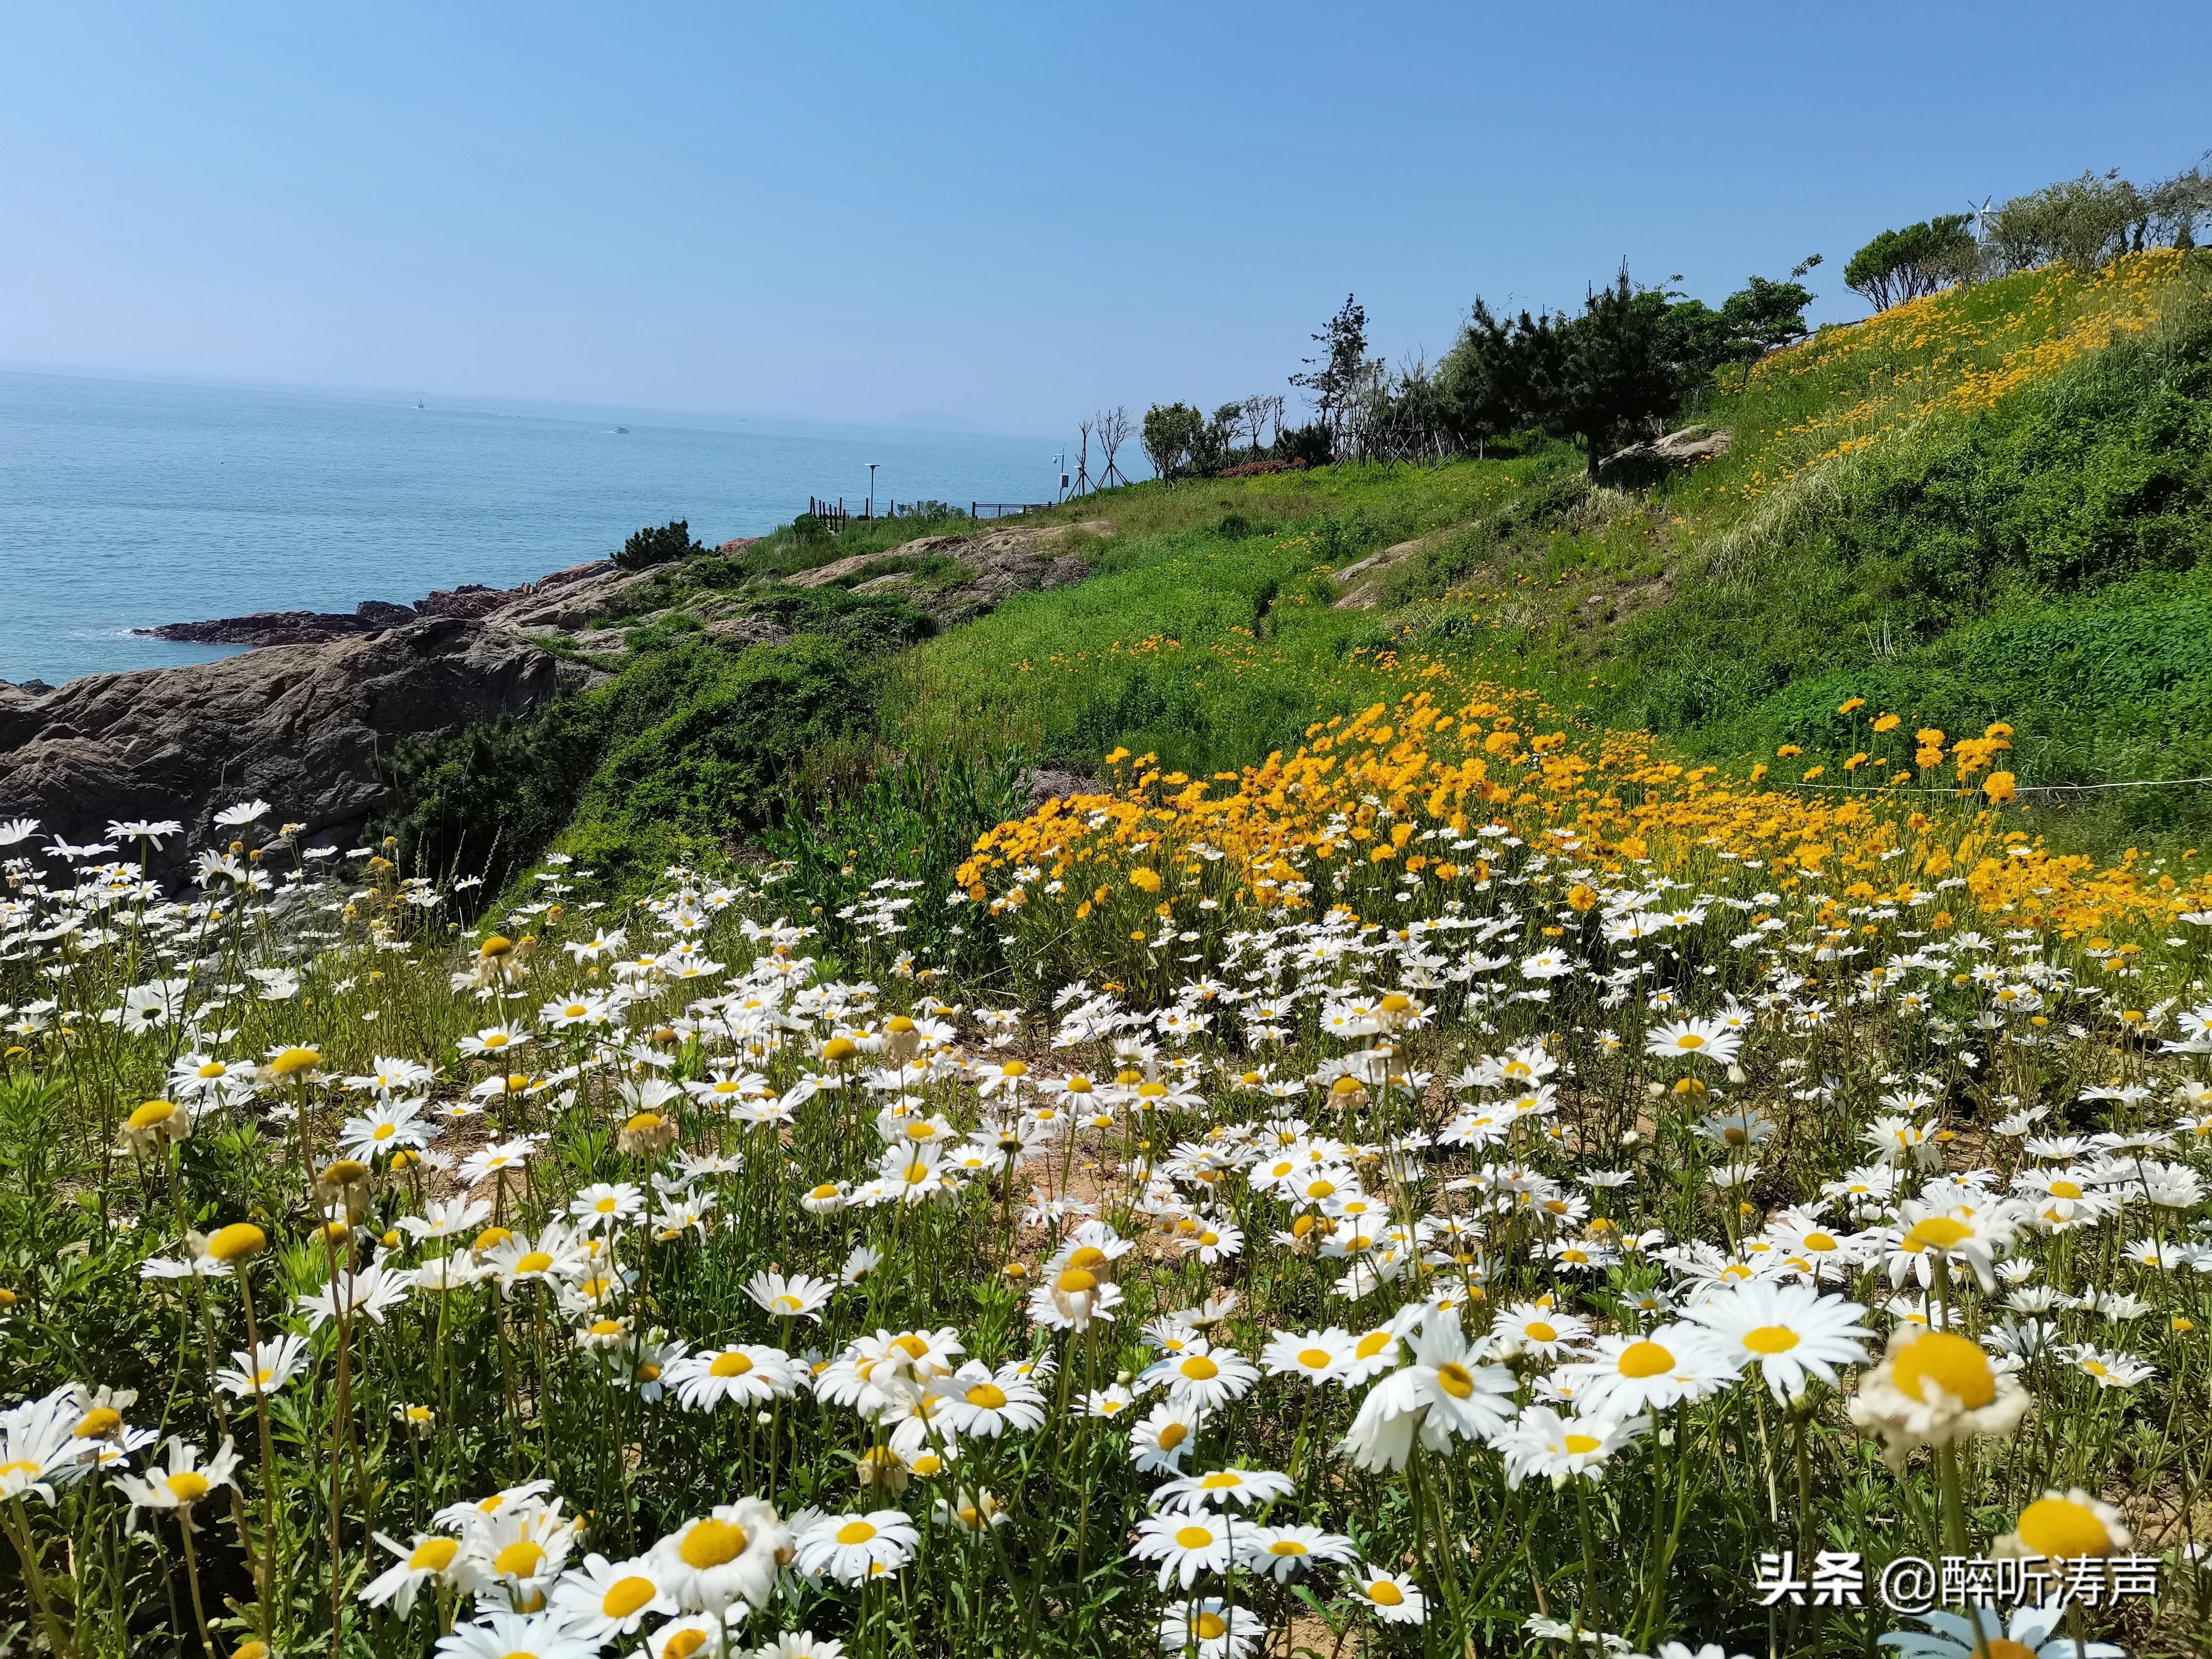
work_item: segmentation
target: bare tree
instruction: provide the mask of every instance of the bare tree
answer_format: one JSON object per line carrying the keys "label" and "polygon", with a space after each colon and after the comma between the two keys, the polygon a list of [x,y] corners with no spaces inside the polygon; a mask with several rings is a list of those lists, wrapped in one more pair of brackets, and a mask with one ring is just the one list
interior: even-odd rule
{"label": "bare tree", "polygon": [[1111,410],[1100,411],[1093,418],[1093,426],[1098,439],[1105,462],[1096,487],[1101,489],[1129,483],[1126,476],[1120,473],[1116,459],[1118,449],[1133,434],[1131,420],[1126,406],[1117,406]]}
{"label": "bare tree", "polygon": [[1244,398],[1242,407],[1244,425],[1249,432],[1251,445],[1255,453],[1265,447],[1264,431],[1272,407],[1281,400],[1263,393]]}
{"label": "bare tree", "polygon": [[1079,423],[1081,438],[1078,467],[1074,480],[1066,497],[1072,499],[1087,493],[1091,488],[1087,471],[1087,452],[1094,425],[1097,420],[1096,416]]}

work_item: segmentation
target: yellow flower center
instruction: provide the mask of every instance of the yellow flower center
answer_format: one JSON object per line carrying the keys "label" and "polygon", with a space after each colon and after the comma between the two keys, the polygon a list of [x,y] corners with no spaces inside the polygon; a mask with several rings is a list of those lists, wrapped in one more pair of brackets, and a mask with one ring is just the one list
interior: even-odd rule
{"label": "yellow flower center", "polygon": [[515,1272],[520,1274],[547,1272],[553,1265],[553,1257],[544,1250],[532,1250],[520,1257],[515,1265]]}
{"label": "yellow flower center", "polygon": [[854,1520],[846,1523],[839,1528],[836,1535],[840,1545],[853,1546],[866,1543],[876,1537],[878,1529],[869,1522],[863,1520]]}
{"label": "yellow flower center", "polygon": [[753,1363],[746,1354],[739,1352],[728,1352],[717,1356],[709,1367],[709,1375],[722,1378],[742,1376],[753,1370]]}
{"label": "yellow flower center", "polygon": [[1182,1549],[1193,1551],[1206,1547],[1215,1542],[1214,1535],[1208,1528],[1196,1526],[1188,1526],[1178,1529],[1175,1536],[1176,1544]]}
{"label": "yellow flower center", "polygon": [[1392,1334],[1386,1330],[1377,1330],[1367,1334],[1361,1338],[1355,1349],[1356,1358],[1364,1360],[1372,1358],[1380,1354],[1393,1340]]}
{"label": "yellow flower center", "polygon": [[1535,1321],[1525,1326],[1524,1334],[1530,1340],[1543,1343],[1550,1343],[1558,1340],[1558,1332],[1555,1327],[1546,1322]]}
{"label": "yellow flower center", "polygon": [[94,1407],[84,1415],[74,1430],[74,1438],[104,1438],[115,1432],[121,1425],[122,1420],[119,1412],[111,1407]]}
{"label": "yellow flower center", "polygon": [[1098,1281],[1095,1275],[1082,1268],[1072,1267],[1060,1273],[1056,1281],[1056,1288],[1064,1293],[1072,1294],[1087,1293],[1097,1290]]}
{"label": "yellow flower center", "polygon": [[617,1580],[602,1596],[602,1613],[610,1618],[627,1619],[651,1602],[659,1593],[654,1583],[642,1577],[633,1575]]}
{"label": "yellow flower center", "polygon": [[2053,1196],[2071,1200],[2083,1196],[2083,1188],[2078,1184],[2069,1180],[2059,1179],[2051,1182],[2049,1190]]}
{"label": "yellow flower center", "polygon": [[196,1472],[184,1471],[166,1476],[165,1484],[169,1493],[180,1504],[194,1503],[205,1497],[210,1488],[210,1483],[206,1477]]}
{"label": "yellow flower center", "polygon": [[965,1397],[969,1404],[986,1410],[995,1410],[1005,1406],[1008,1398],[1002,1389],[994,1383],[986,1382],[975,1385],[967,1391]]}
{"label": "yellow flower center", "polygon": [[151,1100],[144,1103],[129,1115],[128,1126],[134,1131],[144,1132],[174,1117],[177,1112],[175,1103],[167,1100]]}
{"label": "yellow flower center", "polygon": [[1686,1050],[1695,1050],[1703,1047],[1705,1040],[1702,1035],[1693,1032],[1686,1032],[1680,1035],[1676,1040],[1678,1048]]}
{"label": "yellow flower center", "polygon": [[1837,1241],[1833,1237],[1824,1232],[1814,1231],[1805,1235],[1802,1242],[1805,1250],[1815,1252],[1831,1252],[1839,1248]]}
{"label": "yellow flower center", "polygon": [[[1212,1641],[1220,1638],[1228,1629],[1227,1622],[1218,1614],[1210,1612],[1201,1612],[1194,1621],[1194,1629],[1200,1640]],[[1277,1553],[1297,1553],[1280,1550]]]}
{"label": "yellow flower center", "polygon": [[1096,1247],[1086,1245],[1077,1248],[1068,1257],[1068,1266],[1076,1268],[1091,1268],[1101,1265],[1108,1259],[1103,1250]]}
{"label": "yellow flower center", "polygon": [[710,1638],[708,1632],[695,1628],[678,1632],[662,1646],[662,1659],[693,1659],[705,1649]]}
{"label": "yellow flower center", "polygon": [[1590,1454],[1598,1450],[1601,1443],[1599,1438],[1584,1434],[1569,1433],[1564,1438],[1565,1448],[1570,1454],[1580,1455]]}
{"label": "yellow flower center", "polygon": [[1329,1352],[1316,1347],[1301,1350],[1296,1357],[1299,1364],[1307,1369],[1318,1370],[1329,1365],[1334,1357]]}
{"label": "yellow flower center", "polygon": [[744,1552],[750,1542],[743,1528],[712,1516],[701,1521],[686,1534],[677,1553],[686,1565],[698,1571],[727,1564]]}
{"label": "yellow flower center", "polygon": [[531,1540],[518,1540],[500,1550],[494,1558],[493,1565],[495,1571],[503,1576],[522,1578],[534,1577],[543,1565],[545,1553],[542,1547]]}
{"label": "yellow flower center", "polygon": [[448,1538],[428,1538],[417,1544],[408,1558],[407,1565],[410,1569],[431,1571],[443,1571],[451,1565],[459,1548],[459,1540]]}
{"label": "yellow flower center", "polygon": [[1801,1338],[1793,1331],[1782,1326],[1762,1326],[1746,1333],[1742,1339],[1744,1346],[1754,1353],[1770,1355],[1785,1352],[1800,1345]]}
{"label": "yellow flower center", "polygon": [[1171,1421],[1160,1428],[1158,1438],[1158,1448],[1164,1451],[1172,1450],[1188,1438],[1189,1430],[1188,1425],[1179,1421]]}
{"label": "yellow flower center", "polygon": [[1927,1217],[1917,1224],[1905,1236],[1905,1244],[1917,1249],[1950,1249],[1972,1235],[1972,1228],[1950,1216]]}
{"label": "yellow flower center", "polygon": [[1897,1386],[1907,1397],[1925,1403],[1933,1403],[1928,1390],[1932,1387],[1955,1398],[1970,1410],[1987,1406],[1996,1397],[1996,1380],[1985,1353],[1972,1340],[1951,1333],[1931,1330],[1918,1336],[1898,1352],[1893,1363],[1893,1376]]}
{"label": "yellow flower center", "polygon": [[1675,1364],[1674,1356],[1663,1346],[1647,1339],[1631,1344],[1620,1355],[1616,1364],[1620,1373],[1627,1377],[1638,1379],[1656,1376],[1672,1370]]}
{"label": "yellow flower center", "polygon": [[1367,1597],[1376,1605],[1388,1607],[1396,1607],[1403,1604],[1405,1598],[1402,1590],[1394,1583],[1385,1580],[1378,1580],[1366,1587]]}
{"label": "yellow flower center", "polygon": [[1474,1388],[1474,1376],[1464,1367],[1454,1362],[1446,1362],[1437,1368],[1438,1384],[1454,1398],[1464,1400],[1471,1396]]}
{"label": "yellow flower center", "polygon": [[2088,1507],[2068,1498],[2051,1497],[2033,1503],[2022,1511],[2016,1528],[2021,1541],[2038,1554],[2051,1557],[2106,1556],[2112,1552],[2113,1541],[2105,1522]]}
{"label": "yellow flower center", "polygon": [[1194,1380],[1212,1380],[1219,1375],[1219,1366],[1206,1355],[1193,1355],[1184,1359],[1178,1368],[1182,1375]]}

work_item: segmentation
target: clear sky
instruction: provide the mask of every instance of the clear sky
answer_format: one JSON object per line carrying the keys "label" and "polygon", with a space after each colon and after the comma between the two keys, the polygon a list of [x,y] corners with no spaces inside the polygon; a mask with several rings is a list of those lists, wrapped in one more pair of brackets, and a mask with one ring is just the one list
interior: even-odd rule
{"label": "clear sky", "polygon": [[2212,12],[2203,4],[31,4],[0,0],[0,362],[648,408],[872,420],[942,410],[990,428],[1057,436],[1096,405],[1279,392],[1322,318],[1356,289],[1380,349],[1443,351],[1472,298],[1566,305],[1619,264],[1716,300],[1752,270],[1775,276],[1818,250],[1820,317],[1862,315],[1839,267],[1877,229],[2093,168],[2161,177],[2212,145]]}

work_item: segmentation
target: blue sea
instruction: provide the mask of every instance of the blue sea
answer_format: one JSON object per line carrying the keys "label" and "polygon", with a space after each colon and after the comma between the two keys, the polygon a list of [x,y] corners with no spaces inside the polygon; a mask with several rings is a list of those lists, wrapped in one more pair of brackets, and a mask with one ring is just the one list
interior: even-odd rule
{"label": "blue sea", "polygon": [[903,427],[831,427],[788,422],[453,404],[391,396],[290,392],[0,371],[0,680],[60,682],[85,673],[204,660],[231,653],[133,636],[133,628],[267,610],[349,611],[363,599],[410,603],[434,589],[474,582],[504,587],[615,551],[632,530],[682,517],[708,544],[766,531],[802,512],[811,494],[860,509],[874,461],[877,501],[1046,501],[1058,481],[1049,441]]}

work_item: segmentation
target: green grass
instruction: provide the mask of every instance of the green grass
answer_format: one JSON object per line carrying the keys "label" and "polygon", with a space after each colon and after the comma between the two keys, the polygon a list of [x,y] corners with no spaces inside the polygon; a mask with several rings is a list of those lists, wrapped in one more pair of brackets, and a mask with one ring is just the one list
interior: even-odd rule
{"label": "green grass", "polygon": [[[1018,596],[987,617],[931,641],[890,665],[885,738],[898,747],[948,753],[994,753],[1012,746],[1070,767],[1091,767],[1115,746],[1158,753],[1164,766],[1200,775],[1237,768],[1297,745],[1309,723],[1372,702],[1379,683],[1365,665],[1376,653],[1404,642],[1420,618],[1335,609],[1333,574],[1379,548],[1492,517],[1521,495],[1540,495],[1573,459],[1563,450],[1513,461],[1461,462],[1437,468],[1342,469],[1165,488],[1154,483],[1060,509],[1064,517],[1108,516],[1122,530],[1093,561],[1093,579],[1075,588]],[[1424,640],[1436,649],[1456,648],[1447,635]]]}
{"label": "green grass", "polygon": [[[527,727],[474,736],[450,753],[407,757],[404,820],[427,853],[481,857],[488,835],[526,857],[573,809],[562,844],[635,878],[665,860],[836,811],[884,767],[1042,762],[1086,770],[1123,745],[1194,776],[1230,771],[1298,744],[1307,726],[1383,696],[1378,655],[1415,651],[1544,690],[1561,709],[1657,732],[1686,755],[1747,762],[1792,742],[1832,766],[1868,739],[1836,707],[1852,696],[1960,736],[2000,719],[2018,729],[2012,765],[2025,783],[2195,777],[2212,771],[2212,326],[2205,255],[2147,261],[2090,279],[2051,269],[1935,297],[1773,358],[1741,386],[1722,380],[1695,417],[1733,429],[1731,453],[1644,495],[1590,486],[1573,450],[1541,441],[1440,466],[1351,467],[1121,489],[1064,504],[1024,524],[1112,523],[1113,534],[1067,537],[1092,574],[1079,586],[1018,596],[986,617],[942,633],[905,597],[788,586],[789,576],[837,558],[877,556],[854,582],[898,569],[925,584],[959,579],[957,552],[898,553],[915,537],[983,526],[907,520],[853,524],[836,538],[782,528],[746,550],[672,565],[641,594],[619,678]],[[2212,829],[2212,792],[2136,790],[2067,809],[2065,835],[2101,851],[2147,834]],[[1370,552],[1419,538],[1425,550],[1388,574],[1376,610],[1336,610],[1336,574]],[[748,611],[799,636],[793,645],[732,653],[700,637],[700,617]]]}

